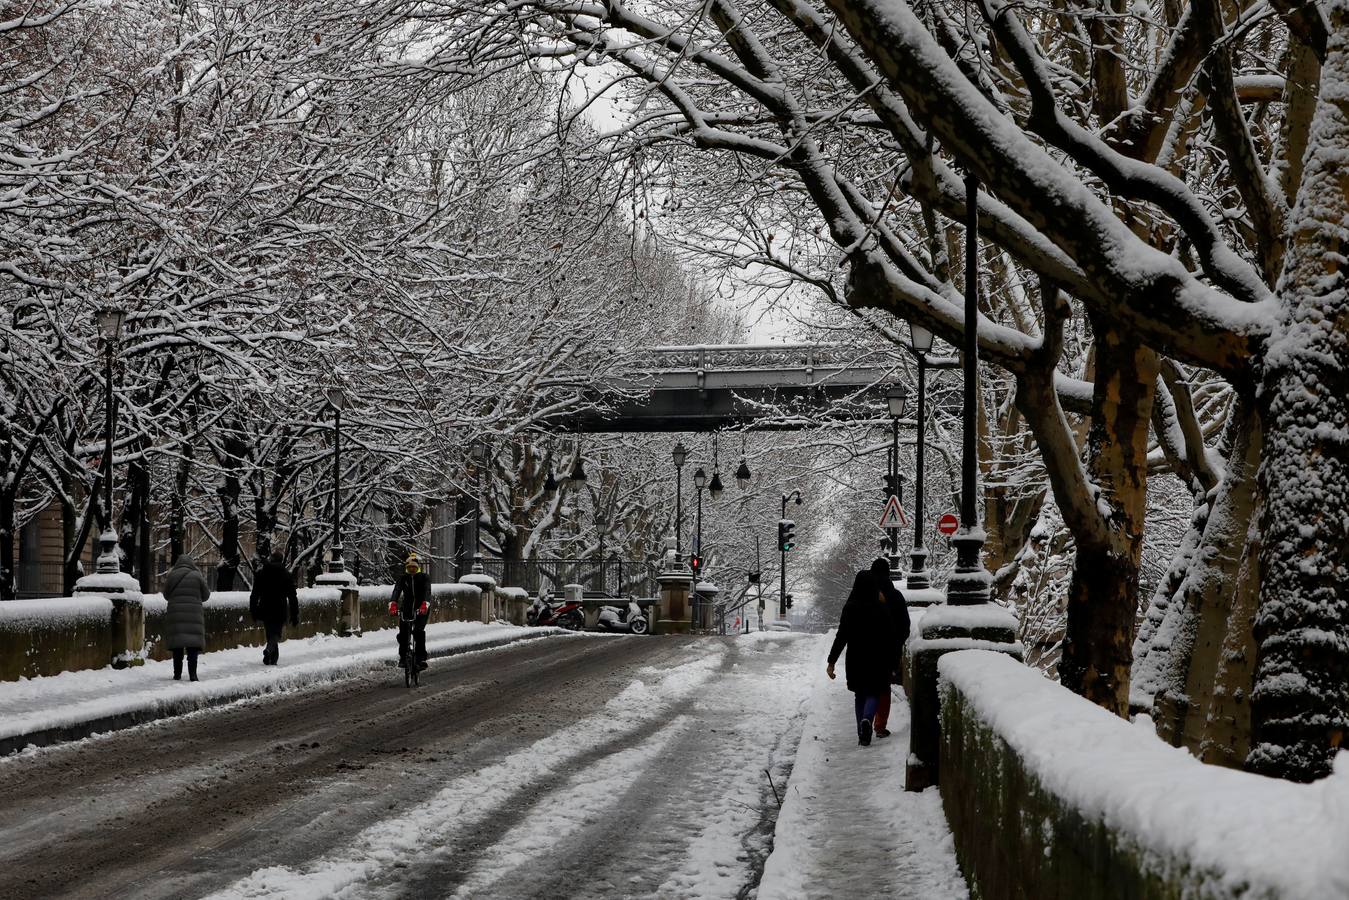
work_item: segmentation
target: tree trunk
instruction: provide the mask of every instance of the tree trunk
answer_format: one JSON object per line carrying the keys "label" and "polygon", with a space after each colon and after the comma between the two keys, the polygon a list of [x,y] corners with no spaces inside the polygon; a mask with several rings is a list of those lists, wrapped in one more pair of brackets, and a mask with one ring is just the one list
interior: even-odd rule
{"label": "tree trunk", "polygon": [[1068,594],[1066,634],[1059,669],[1061,684],[1121,716],[1127,715],[1132,651],[1138,607],[1138,586],[1146,496],[1148,436],[1159,362],[1157,355],[1109,323],[1099,320],[1091,322],[1096,336],[1096,378],[1093,397],[1092,421],[1088,434],[1088,470],[1098,509],[1103,507],[1106,538],[1099,542],[1075,533],[1077,552]]}
{"label": "tree trunk", "polygon": [[16,599],[14,541],[16,530],[16,517],[14,493],[9,487],[0,488],[0,602]]}
{"label": "tree trunk", "polygon": [[1349,287],[1346,283],[1346,223],[1349,219],[1349,167],[1342,165],[1349,138],[1349,4],[1336,0],[1326,5],[1332,22],[1321,82],[1324,86],[1316,107],[1298,202],[1291,216],[1287,266],[1278,288],[1285,322],[1260,362],[1267,449],[1258,474],[1263,500],[1259,518],[1263,539],[1260,558],[1262,578],[1254,632],[1258,647],[1255,685],[1252,696],[1253,746],[1246,765],[1257,772],[1304,782],[1325,776],[1349,726],[1349,506]]}
{"label": "tree trunk", "polygon": [[[1197,753],[1206,735],[1216,691],[1222,690],[1227,701],[1240,686],[1217,684],[1223,649],[1233,629],[1250,631],[1250,619],[1242,625],[1232,620],[1242,594],[1253,596],[1256,582],[1248,566],[1244,572],[1253,579],[1244,584],[1240,579],[1247,554],[1247,537],[1255,508],[1255,476],[1262,446],[1260,422],[1247,403],[1239,403],[1233,417],[1239,425],[1223,481],[1209,513],[1203,538],[1174,602],[1176,608],[1165,661],[1160,667],[1160,688],[1153,703],[1159,737]],[[1228,669],[1228,678],[1240,678],[1238,668]],[[1249,693],[1249,681],[1241,695]]]}

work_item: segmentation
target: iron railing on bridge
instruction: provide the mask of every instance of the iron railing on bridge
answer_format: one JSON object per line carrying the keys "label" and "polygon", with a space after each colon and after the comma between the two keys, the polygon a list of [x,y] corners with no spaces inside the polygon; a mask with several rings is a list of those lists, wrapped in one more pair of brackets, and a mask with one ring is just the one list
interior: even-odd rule
{"label": "iron railing on bridge", "polygon": [[565,584],[581,584],[589,591],[603,592],[612,596],[634,595],[640,597],[652,597],[657,593],[656,568],[646,563],[612,558],[607,560],[584,559],[482,559],[485,574],[492,576],[501,586],[520,587],[535,595],[541,588],[560,594]]}

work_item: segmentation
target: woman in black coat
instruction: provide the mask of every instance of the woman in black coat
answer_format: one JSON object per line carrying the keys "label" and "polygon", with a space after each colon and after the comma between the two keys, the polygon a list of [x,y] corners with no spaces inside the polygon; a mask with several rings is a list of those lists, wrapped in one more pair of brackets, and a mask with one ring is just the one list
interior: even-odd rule
{"label": "woman in black coat", "polygon": [[854,693],[859,743],[867,746],[871,743],[872,725],[882,694],[889,691],[892,676],[898,665],[902,647],[895,624],[886,604],[884,588],[878,575],[870,569],[857,573],[852,590],[842,612],[835,639],[828,657],[827,674],[831,679],[835,677],[834,665],[846,647],[845,674],[848,689]]}

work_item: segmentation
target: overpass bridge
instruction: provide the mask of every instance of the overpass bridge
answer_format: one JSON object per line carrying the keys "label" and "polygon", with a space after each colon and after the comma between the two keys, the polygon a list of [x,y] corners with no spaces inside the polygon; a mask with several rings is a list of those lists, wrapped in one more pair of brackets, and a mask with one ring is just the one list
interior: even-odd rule
{"label": "overpass bridge", "polygon": [[[829,421],[869,420],[869,405],[882,400],[886,389],[896,376],[896,368],[882,353],[841,344],[775,344],[664,346],[652,348],[647,364],[628,376],[609,380],[594,388],[592,408],[550,420],[549,425],[558,431],[577,433],[635,432],[695,432],[749,424],[760,430],[797,430]],[[942,365],[944,361],[930,359],[930,365]]]}

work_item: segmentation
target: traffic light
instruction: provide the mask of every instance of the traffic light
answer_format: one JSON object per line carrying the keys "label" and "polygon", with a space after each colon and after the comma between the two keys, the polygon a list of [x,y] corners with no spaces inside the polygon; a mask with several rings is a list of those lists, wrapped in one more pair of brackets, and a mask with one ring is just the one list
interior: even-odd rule
{"label": "traffic light", "polygon": [[793,605],[793,595],[788,593],[785,598],[785,604],[786,608],[790,610]]}
{"label": "traffic light", "polygon": [[690,566],[694,573],[696,573],[702,568],[702,561],[701,556],[697,554],[690,555]]}
{"label": "traffic light", "polygon": [[898,480],[896,475],[887,474],[883,476],[884,489],[883,490],[886,497],[898,495]]}
{"label": "traffic light", "polygon": [[779,538],[778,542],[779,550],[783,552],[792,550],[795,546],[795,533],[794,535],[795,524],[793,520],[783,519],[779,521]]}
{"label": "traffic light", "polygon": [[761,573],[757,571],[750,571],[748,574],[748,582],[751,584],[759,584]]}

